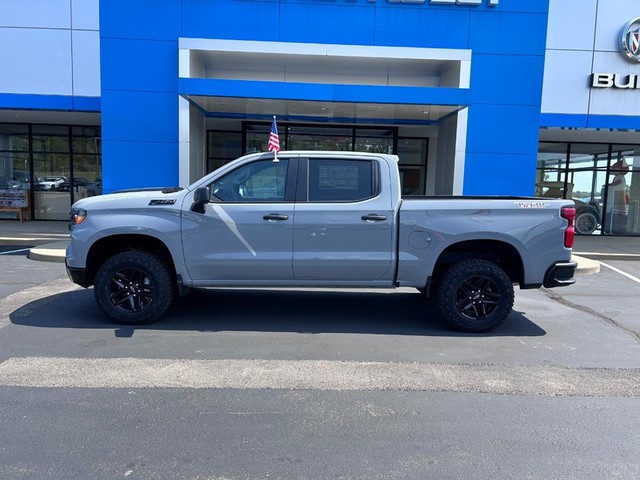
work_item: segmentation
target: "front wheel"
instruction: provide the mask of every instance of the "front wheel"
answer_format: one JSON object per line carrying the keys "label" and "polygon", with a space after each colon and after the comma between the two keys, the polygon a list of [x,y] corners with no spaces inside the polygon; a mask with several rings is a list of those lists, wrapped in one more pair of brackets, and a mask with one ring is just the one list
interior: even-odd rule
{"label": "front wheel", "polygon": [[503,270],[495,264],[488,261],[476,259],[468,259],[455,264],[448,269],[442,276],[438,292],[438,308],[447,320],[450,326],[457,330],[468,332],[485,332],[496,328],[507,319],[512,310],[514,299],[514,290],[511,280]]}
{"label": "front wheel", "polygon": [[126,251],[115,255],[104,262],[98,270],[95,278],[94,295],[99,306],[110,316],[122,323],[131,325],[144,324],[154,321],[168,309],[174,297],[174,287],[169,268],[161,259],[150,253],[142,251]]}

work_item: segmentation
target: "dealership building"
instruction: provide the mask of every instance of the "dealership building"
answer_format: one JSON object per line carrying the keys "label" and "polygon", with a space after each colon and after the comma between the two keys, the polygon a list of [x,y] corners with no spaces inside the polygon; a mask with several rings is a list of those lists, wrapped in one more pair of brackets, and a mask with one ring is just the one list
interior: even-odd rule
{"label": "dealership building", "polygon": [[[136,187],[186,185],[246,152],[266,149],[272,117],[276,115],[282,149],[360,151],[398,154],[404,195],[534,195],[573,198],[579,210],[588,212],[581,227],[584,234],[640,235],[640,2],[634,0],[153,0],[5,0],[0,3],[0,42],[4,66],[0,81],[0,198],[23,190],[33,220],[67,220],[70,204],[81,197]],[[0,211],[0,219],[17,217],[12,211]]]}

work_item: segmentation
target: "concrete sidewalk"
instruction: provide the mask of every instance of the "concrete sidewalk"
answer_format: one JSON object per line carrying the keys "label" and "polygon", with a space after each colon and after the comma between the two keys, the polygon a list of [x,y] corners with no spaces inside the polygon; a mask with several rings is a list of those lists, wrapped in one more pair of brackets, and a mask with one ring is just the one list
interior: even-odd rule
{"label": "concrete sidewalk", "polygon": [[[34,260],[56,262],[64,262],[65,250],[69,240],[68,222],[62,221],[36,221],[20,223],[14,220],[0,220],[0,245],[26,245],[33,246],[28,257]],[[599,260],[640,260],[640,237],[621,237],[592,235],[590,236],[576,236],[574,250],[574,258],[578,263],[578,274],[588,274],[597,273],[600,268]]]}

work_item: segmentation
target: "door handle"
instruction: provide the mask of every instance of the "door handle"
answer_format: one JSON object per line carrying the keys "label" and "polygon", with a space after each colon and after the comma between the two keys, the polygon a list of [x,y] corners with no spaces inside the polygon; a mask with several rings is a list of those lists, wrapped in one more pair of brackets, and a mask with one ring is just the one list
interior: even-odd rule
{"label": "door handle", "polygon": [[361,218],[362,220],[370,222],[374,222],[383,221],[387,219],[386,215],[374,214],[369,214],[367,215],[363,215]]}
{"label": "door handle", "polygon": [[288,220],[289,216],[287,215],[272,213],[273,214],[268,214],[263,216],[263,219],[271,222],[276,221],[281,221]]}

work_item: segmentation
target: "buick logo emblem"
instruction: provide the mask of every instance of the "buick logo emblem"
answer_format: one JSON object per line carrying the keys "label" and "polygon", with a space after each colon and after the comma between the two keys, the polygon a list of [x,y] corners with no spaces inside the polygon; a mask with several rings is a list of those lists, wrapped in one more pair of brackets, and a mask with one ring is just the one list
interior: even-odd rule
{"label": "buick logo emblem", "polygon": [[632,62],[640,63],[640,17],[628,23],[624,28],[622,32],[622,53]]}

